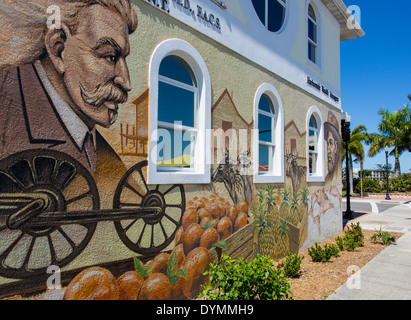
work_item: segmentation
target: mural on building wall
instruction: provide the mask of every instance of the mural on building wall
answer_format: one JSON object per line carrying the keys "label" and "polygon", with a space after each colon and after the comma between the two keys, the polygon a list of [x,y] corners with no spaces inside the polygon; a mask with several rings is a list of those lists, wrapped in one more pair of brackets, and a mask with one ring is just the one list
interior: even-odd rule
{"label": "mural on building wall", "polygon": [[[288,251],[296,252],[312,239],[326,233],[340,207],[334,200],[340,200],[341,189],[338,184],[341,146],[333,144],[340,130],[332,112],[325,126],[328,149],[327,181],[323,189],[310,190],[306,183],[306,137],[292,121],[285,128],[285,184],[257,186],[253,183],[251,146],[253,122],[247,122],[236,107],[232,94],[226,88],[212,106],[212,129],[222,129],[223,140],[215,144],[210,186],[163,185],[147,185],[149,87],[134,97],[129,96],[132,86],[126,59],[133,47],[128,37],[137,30],[137,16],[129,0],[68,1],[60,0],[5,1],[0,3],[0,71],[0,287],[1,295],[30,291],[33,287],[46,286],[47,267],[54,265],[69,270],[63,299],[194,299],[208,279],[202,275],[212,261],[218,261],[222,252],[234,258],[252,259],[256,253],[281,259]],[[106,243],[98,243],[102,238],[117,239],[114,245],[126,251],[127,259],[119,261],[129,269],[112,267],[117,259],[105,253]],[[60,11],[61,21],[49,20],[54,4]],[[103,261],[95,261],[87,256],[92,250]]]}

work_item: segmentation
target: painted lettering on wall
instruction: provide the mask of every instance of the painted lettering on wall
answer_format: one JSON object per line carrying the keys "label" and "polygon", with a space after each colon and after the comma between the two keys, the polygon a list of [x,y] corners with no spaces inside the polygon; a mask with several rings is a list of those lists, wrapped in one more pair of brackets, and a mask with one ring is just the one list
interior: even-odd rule
{"label": "painted lettering on wall", "polygon": [[327,88],[319,83],[316,82],[308,76],[307,77],[307,84],[321,92],[325,95],[328,96],[337,103],[338,101],[339,103],[339,98],[335,95]]}
{"label": "painted lettering on wall", "polygon": [[198,21],[202,21],[219,30],[221,29],[220,19],[212,13],[207,12],[204,8],[199,5],[196,5],[196,9],[193,9],[192,4],[191,6],[190,0],[144,0],[148,3],[155,6],[165,12],[170,14],[170,7],[169,3],[172,2],[176,6],[184,10],[189,14],[194,15],[198,18]]}

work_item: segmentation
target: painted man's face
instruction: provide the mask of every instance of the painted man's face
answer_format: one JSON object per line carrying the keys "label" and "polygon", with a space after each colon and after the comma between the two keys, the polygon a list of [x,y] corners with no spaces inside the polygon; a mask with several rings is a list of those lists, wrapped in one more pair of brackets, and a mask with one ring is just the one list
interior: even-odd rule
{"label": "painted man's face", "polygon": [[67,37],[62,57],[65,66],[64,83],[73,103],[73,108],[76,112],[91,129],[96,123],[104,127],[109,127],[116,121],[118,112],[118,103],[124,103],[127,99],[128,93],[131,89],[128,69],[125,59],[129,52],[128,28],[126,24],[118,14],[100,5],[93,5],[82,10],[79,15],[79,25],[76,33]]}
{"label": "painted man's face", "polygon": [[338,142],[334,137],[330,131],[327,136],[327,154],[328,162],[327,160],[328,166],[328,171],[333,173],[337,166],[338,160],[338,148],[337,144]]}

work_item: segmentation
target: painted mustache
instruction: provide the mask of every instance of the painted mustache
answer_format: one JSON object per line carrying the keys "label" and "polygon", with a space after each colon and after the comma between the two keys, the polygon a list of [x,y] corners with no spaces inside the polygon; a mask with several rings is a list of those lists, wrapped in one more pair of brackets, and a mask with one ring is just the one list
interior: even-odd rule
{"label": "painted mustache", "polygon": [[80,85],[81,94],[84,101],[89,104],[96,107],[96,108],[100,107],[103,103],[107,101],[111,101],[115,103],[123,103],[127,101],[128,97],[128,93],[124,90],[111,82],[106,83],[98,86],[93,90],[89,91],[85,89],[83,85]]}

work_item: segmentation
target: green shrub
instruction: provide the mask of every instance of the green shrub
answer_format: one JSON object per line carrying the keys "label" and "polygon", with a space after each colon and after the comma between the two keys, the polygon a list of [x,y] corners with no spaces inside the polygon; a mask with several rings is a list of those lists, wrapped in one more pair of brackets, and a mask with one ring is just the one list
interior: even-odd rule
{"label": "green shrub", "polygon": [[[384,189],[379,181],[373,180],[368,178],[364,178],[362,179],[363,183],[363,192],[374,193],[379,193],[383,191],[384,191]],[[356,185],[354,187],[354,192],[356,193],[360,193],[361,191],[361,183],[359,178],[358,181]]]}
{"label": "green shrub", "polygon": [[204,274],[209,276],[210,281],[208,286],[202,286],[203,290],[200,296],[210,300],[277,300],[292,299],[291,284],[288,283],[281,270],[276,268],[272,260],[267,257],[258,256],[249,263],[245,259],[233,260],[228,255],[223,255],[219,264],[210,263],[210,269]]}
{"label": "green shrub", "polygon": [[285,276],[289,278],[297,278],[300,272],[302,260],[304,259],[304,256],[298,254],[293,254],[290,252],[288,252],[282,268]]}
{"label": "green shrub", "polygon": [[344,235],[343,241],[344,243],[344,249],[348,251],[354,251],[356,248],[361,247],[364,245],[364,235],[362,231],[362,229],[359,222],[357,224],[347,225]]}
{"label": "green shrub", "polygon": [[325,245],[323,249],[318,243],[314,243],[316,244],[312,247],[308,249],[308,253],[311,257],[314,263],[315,262],[320,262],[324,263],[329,261],[332,257],[338,257],[340,251],[337,245],[333,244],[330,245],[326,244]]}
{"label": "green shrub", "polygon": [[399,177],[391,180],[389,185],[390,191],[399,192],[407,192],[411,191],[411,174],[407,173],[409,174],[403,174]]}
{"label": "green shrub", "polygon": [[340,251],[343,251],[344,249],[344,239],[339,236],[337,238],[336,236],[335,242],[336,240],[336,244]]}
{"label": "green shrub", "polygon": [[386,231],[382,231],[380,227],[380,230],[376,231],[374,235],[371,237],[371,241],[374,243],[378,243],[378,238],[382,244],[385,245],[389,245],[396,242],[396,237],[392,235],[391,234],[390,232]]}

